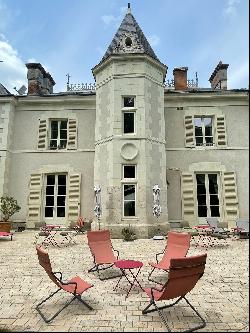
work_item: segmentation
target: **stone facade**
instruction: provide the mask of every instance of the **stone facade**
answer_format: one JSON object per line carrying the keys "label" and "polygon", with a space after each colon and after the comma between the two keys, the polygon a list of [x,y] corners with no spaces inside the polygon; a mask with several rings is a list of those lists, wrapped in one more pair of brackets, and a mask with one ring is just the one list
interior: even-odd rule
{"label": "stone facade", "polygon": [[[41,64],[27,64],[29,93],[25,96],[13,96],[8,91],[0,96],[0,194],[14,195],[22,209],[13,217],[13,221],[26,223],[27,228],[34,228],[44,222],[68,225],[75,224],[79,215],[88,220],[94,220],[91,227],[96,230],[99,225],[93,211],[95,203],[94,186],[100,185],[101,189],[102,212],[100,222],[101,228],[110,228],[114,237],[121,237],[122,228],[131,225],[139,237],[146,238],[160,231],[166,232],[170,225],[175,226],[185,222],[191,226],[205,222],[204,209],[207,209],[207,216],[217,214],[221,222],[234,227],[236,217],[248,217],[248,134],[248,90],[226,90],[226,70],[228,65],[219,63],[211,78],[212,89],[189,88],[187,84],[187,67],[174,68],[174,88],[164,88],[167,67],[158,60],[129,10],[101,62],[93,69],[96,85],[96,91],[53,93],[54,80],[43,68]],[[161,189],[160,200],[162,214],[158,219],[153,214],[153,187],[157,183]],[[128,134],[124,129],[126,112],[133,120],[134,131]],[[131,179],[124,176],[124,168],[133,166],[134,175]],[[126,200],[135,208],[133,213],[125,214]],[[204,139],[208,135],[211,144],[197,144],[199,137]],[[124,98],[133,98],[133,107],[125,107]],[[126,196],[126,191],[130,185],[134,192]],[[207,130],[205,121],[210,121],[211,125]],[[202,123],[197,131],[197,121]],[[203,186],[201,193],[199,185]]]}

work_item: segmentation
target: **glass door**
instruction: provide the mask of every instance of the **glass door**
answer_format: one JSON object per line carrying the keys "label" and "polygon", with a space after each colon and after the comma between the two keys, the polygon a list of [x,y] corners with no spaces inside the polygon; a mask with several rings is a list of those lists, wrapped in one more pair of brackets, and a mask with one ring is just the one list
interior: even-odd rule
{"label": "glass door", "polygon": [[205,224],[207,223],[205,219],[207,217],[220,217],[220,205],[218,179],[218,174],[214,173],[205,173],[203,174],[196,174],[196,186],[197,208],[197,213],[199,224]]}
{"label": "glass door", "polygon": [[44,208],[44,218],[46,223],[57,224],[64,225],[66,221],[66,198],[67,188],[66,183],[67,179],[66,174],[47,174],[45,179]]}

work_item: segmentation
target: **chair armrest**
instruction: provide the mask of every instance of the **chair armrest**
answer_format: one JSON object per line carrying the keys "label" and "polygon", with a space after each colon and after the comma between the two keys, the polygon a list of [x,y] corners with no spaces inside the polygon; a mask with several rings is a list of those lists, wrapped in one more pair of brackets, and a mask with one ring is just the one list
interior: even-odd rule
{"label": "chair armrest", "polygon": [[156,260],[158,264],[159,262],[158,256],[163,255],[165,253],[166,247],[165,247],[164,251],[156,254]]}
{"label": "chair armrest", "polygon": [[63,285],[75,285],[74,295],[76,295],[77,285],[77,283],[75,282],[65,282],[61,281],[59,282]]}
{"label": "chair armrest", "polygon": [[119,257],[119,251],[113,248],[113,245],[112,247],[113,251],[117,252],[117,260]]}
{"label": "chair armrest", "polygon": [[53,273],[56,277],[58,280],[58,276],[57,278],[56,274],[60,274],[60,278],[59,279],[61,283],[62,281],[62,273],[60,272],[53,272]]}

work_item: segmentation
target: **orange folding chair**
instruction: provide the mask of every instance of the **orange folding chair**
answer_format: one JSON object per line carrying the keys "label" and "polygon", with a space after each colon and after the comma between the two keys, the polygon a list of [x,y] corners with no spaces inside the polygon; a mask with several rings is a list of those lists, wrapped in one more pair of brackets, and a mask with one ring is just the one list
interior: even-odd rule
{"label": "orange folding chair", "polygon": [[[119,257],[119,251],[114,249],[111,242],[110,234],[110,230],[99,230],[97,231],[88,231],[87,234],[88,243],[94,262],[94,266],[87,272],[93,272],[97,271],[100,280],[105,280],[121,276],[120,274],[115,276],[107,277],[100,277],[100,270],[104,270],[112,267]],[[114,255],[114,251],[117,252],[117,256]]]}
{"label": "orange folding chair", "polygon": [[[169,269],[170,263],[171,258],[175,258],[184,257],[186,256],[190,246],[191,236],[192,235],[188,233],[172,232],[168,232],[167,243],[165,248],[164,251],[156,254],[156,263],[149,262],[149,263],[153,268],[151,272],[149,274],[148,279],[149,281],[159,283],[151,278],[151,276],[155,270],[156,269],[164,270],[166,271]],[[161,255],[163,255],[162,259],[160,260],[157,258]]]}
{"label": "orange folding chair", "polygon": [[[186,295],[188,293],[193,289],[198,281],[202,276],[204,272],[206,262],[207,254],[202,254],[202,255],[179,258],[174,258],[170,259],[170,263],[168,276],[168,280],[164,286],[160,289],[154,288],[144,288],[144,290],[147,294],[150,299],[150,302],[142,312],[142,314],[146,314],[157,310],[168,331],[171,331],[167,321],[163,315],[162,310],[173,306],[183,299],[187,302],[187,303],[201,320],[202,323],[195,327],[191,329],[185,330],[185,332],[191,332],[206,326],[206,322],[192,304],[187,300]],[[155,302],[174,299],[178,298],[174,303],[167,305],[159,307]],[[154,306],[154,309],[148,309],[152,306]]]}
{"label": "orange folding chair", "polygon": [[[77,299],[83,303],[88,309],[93,310],[93,308],[84,301],[83,301],[81,297],[84,292],[94,286],[85,281],[77,276],[73,278],[66,282],[63,281],[62,274],[61,272],[53,272],[51,264],[48,253],[41,246],[37,245],[36,247],[39,263],[45,270],[49,277],[56,285],[58,289],[43,300],[36,306],[36,309],[39,313],[45,322],[47,323],[51,321],[64,309],[75,299]],[[49,318],[46,318],[44,314],[40,311],[40,306],[61,290],[63,290],[71,294],[73,294],[73,298],[68,301],[64,306],[53,315]]]}

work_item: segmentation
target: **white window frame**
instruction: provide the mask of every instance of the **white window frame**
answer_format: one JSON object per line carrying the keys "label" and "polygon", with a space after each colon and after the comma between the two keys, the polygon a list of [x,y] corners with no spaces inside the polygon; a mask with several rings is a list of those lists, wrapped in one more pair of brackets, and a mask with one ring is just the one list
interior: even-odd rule
{"label": "white window frame", "polygon": [[[124,180],[128,181],[127,180],[131,181],[132,180],[136,180],[137,178],[137,165],[135,164],[124,164],[122,167],[122,176],[123,180]],[[125,178],[125,174],[124,170],[126,166],[127,168],[127,166],[132,167],[134,167],[135,171],[135,177],[133,178]]]}
{"label": "white window frame", "polygon": [[[127,110],[131,109],[135,109],[136,107],[136,96],[134,95],[126,95],[122,96],[122,109],[129,109]],[[124,98],[133,98],[134,100],[134,106],[130,107],[125,107],[124,104]]]}
{"label": "white window frame", "polygon": [[[45,222],[46,220],[49,221],[51,220],[56,221],[64,221],[67,217],[67,209],[68,189],[68,174],[66,173],[47,173],[49,174],[44,174],[45,178],[44,176],[43,196],[43,215]],[[58,176],[60,175],[65,175],[66,179],[66,183],[65,204],[65,216],[63,217],[57,217],[57,202],[56,202],[58,194]],[[47,176],[49,175],[54,175],[55,177],[54,196],[53,194],[54,200],[53,213],[53,217],[47,217],[45,216],[46,200],[46,194],[47,180]]]}
{"label": "white window frame", "polygon": [[[123,125],[122,132],[123,130],[123,135],[132,135],[136,134],[136,112],[134,111],[129,111],[131,110],[127,111],[123,110],[123,119],[122,123]],[[130,113],[134,115],[133,123],[134,131],[132,132],[125,132],[125,114],[129,114]]]}
{"label": "white window frame", "polygon": [[[210,115],[194,115],[194,136],[195,146],[198,147],[214,147],[215,145],[215,125],[214,116]],[[198,118],[201,120],[202,136],[203,143],[197,145],[196,141],[196,137],[197,137],[195,133],[195,119],[196,119]],[[204,118],[211,118],[212,128],[212,136],[206,136],[205,133],[205,129]],[[213,143],[211,144],[206,144],[206,140],[204,139],[207,137],[212,137],[213,141]],[[199,137],[201,137],[200,135]]]}
{"label": "white window frame", "polygon": [[[132,136],[130,135],[135,135],[137,130],[136,125],[136,96],[134,95],[123,95],[122,98],[122,134],[125,135]],[[134,115],[133,114],[134,122],[133,120],[134,131],[129,133],[125,133],[125,113],[133,113]],[[124,98],[133,98],[134,100],[134,106],[132,107],[125,107],[124,104]]]}
{"label": "white window frame", "polygon": [[[137,184],[133,182],[124,182],[122,188],[122,198],[123,196],[122,205],[122,215],[124,219],[126,219],[135,218],[137,215]],[[124,197],[124,186],[127,185],[134,186],[135,190],[135,199],[133,200],[125,200]],[[128,216],[126,215],[125,217],[124,212],[124,203],[126,202],[130,202],[133,201],[135,202],[135,215],[133,216],[134,215]]]}
{"label": "white window frame", "polygon": [[[68,118],[64,118],[56,119],[51,118],[50,120],[49,118],[49,136],[48,149],[51,150],[65,150],[67,149],[68,139],[68,123],[69,119]],[[60,136],[60,125],[62,121],[66,121],[67,122],[66,131],[66,139],[61,139]],[[51,138],[52,134],[52,126],[51,126],[53,121],[56,121],[57,123],[57,127],[58,135],[57,139],[53,139]],[[57,146],[56,148],[52,148],[50,145],[51,140],[57,140]],[[66,144],[65,147],[60,147],[60,141],[62,140],[66,140]]]}

